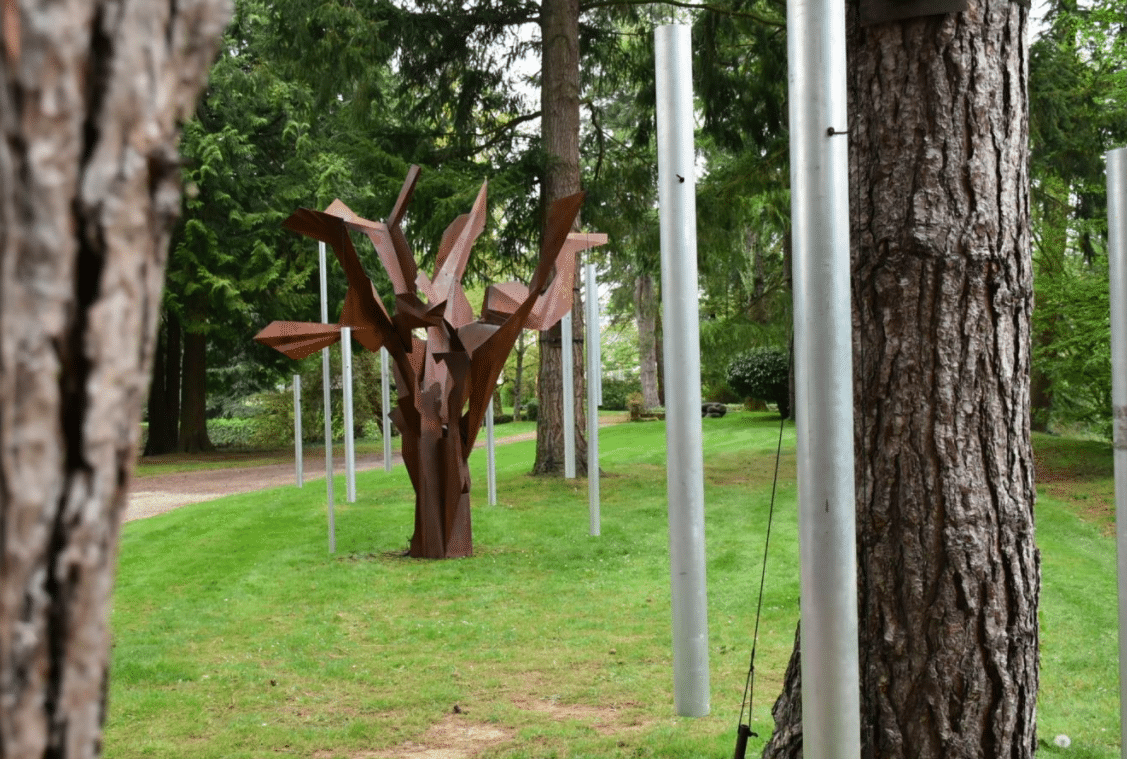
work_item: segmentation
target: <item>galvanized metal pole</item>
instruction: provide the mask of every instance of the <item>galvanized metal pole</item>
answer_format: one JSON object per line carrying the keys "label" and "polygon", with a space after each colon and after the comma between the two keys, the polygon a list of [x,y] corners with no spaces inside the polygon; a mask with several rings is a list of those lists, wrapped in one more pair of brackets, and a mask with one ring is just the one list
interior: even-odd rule
{"label": "galvanized metal pole", "polygon": [[487,445],[487,500],[489,506],[497,505],[496,478],[495,442],[494,421],[494,408],[493,399],[491,398],[488,405],[486,417]]}
{"label": "galvanized metal pole", "polygon": [[390,409],[389,355],[386,348],[381,347],[380,351],[381,373],[381,407],[383,411],[382,426],[384,461],[384,470],[390,472],[392,468],[392,438]]}
{"label": "galvanized metal pole", "polygon": [[787,0],[793,261],[794,328],[798,457],[803,755],[808,759],[855,759],[860,756],[860,724],[856,569],[849,235],[848,156],[844,4],[837,0]]}
{"label": "galvanized metal pole", "polygon": [[[594,360],[588,359],[588,384],[594,386],[595,391],[593,395],[596,407],[601,407],[603,403],[602,391],[601,334],[600,311],[600,303],[598,297],[598,287],[594,262],[587,262],[585,276],[585,285],[587,296],[585,315],[588,321],[587,334],[587,340],[593,340],[593,354],[589,351],[588,356],[594,355]],[[593,317],[595,325],[592,329],[590,325]]]}
{"label": "galvanized metal pole", "polygon": [[601,373],[599,350],[600,335],[599,314],[594,264],[588,263],[585,268],[585,283],[587,295],[585,316],[587,333],[586,342],[586,355],[588,367],[587,452],[588,489],[589,503],[589,535],[599,536],[601,532],[599,453],[598,449],[599,435],[599,416],[598,383],[596,379]]}
{"label": "galvanized metal pole", "polygon": [[293,379],[294,409],[295,464],[296,485],[299,489],[303,487],[303,466],[301,396],[301,378],[299,374],[294,374]]}
{"label": "galvanized metal pole", "polygon": [[1113,423],[1113,459],[1116,503],[1116,516],[1118,580],[1119,649],[1121,736],[1121,756],[1127,759],[1127,148],[1121,148],[1107,153],[1108,244],[1109,264]]}
{"label": "galvanized metal pole", "polygon": [[694,125],[691,67],[690,27],[670,24],[655,29],[657,104],[658,165],[663,311],[664,376],[666,380],[667,476],[673,628],[674,696],[676,712],[683,716],[705,716],[709,711],[708,631],[705,562],[704,507],[698,296],[697,290]]}
{"label": "galvanized metal pole", "polygon": [[[332,434],[332,424],[330,390],[331,380],[329,347],[322,349],[324,425],[325,441],[326,483],[329,549],[330,553],[335,553],[335,519]],[[326,245],[320,241],[319,246],[321,312],[322,323],[328,323],[327,284]]]}
{"label": "galvanized metal pole", "polygon": [[353,382],[351,336],[351,327],[342,327],[341,332],[344,420],[344,433],[346,468],[346,501],[352,504],[356,501],[354,423],[353,406]]}
{"label": "galvanized metal pole", "polygon": [[565,478],[576,478],[576,467],[574,401],[574,369],[572,315],[569,310],[561,320],[562,390],[562,409],[563,421]]}

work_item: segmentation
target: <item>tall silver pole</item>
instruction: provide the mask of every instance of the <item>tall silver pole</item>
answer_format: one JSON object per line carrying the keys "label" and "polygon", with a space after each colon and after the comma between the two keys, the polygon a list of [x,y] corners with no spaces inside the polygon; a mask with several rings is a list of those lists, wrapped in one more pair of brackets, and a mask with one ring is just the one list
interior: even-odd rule
{"label": "tall silver pole", "polygon": [[655,30],[657,103],[658,170],[663,307],[664,375],[666,379],[667,475],[673,627],[674,695],[676,712],[683,716],[705,716],[709,711],[708,639],[705,552],[698,295],[697,291],[694,126],[691,68],[690,27],[670,24]]}
{"label": "tall silver pole", "polygon": [[495,442],[494,423],[493,415],[494,411],[493,398],[489,402],[486,417],[487,443],[487,501],[490,506],[497,505],[496,476]]}
{"label": "tall silver pole", "polygon": [[355,463],[354,423],[353,406],[353,375],[351,341],[351,327],[343,327],[341,331],[344,419],[344,427],[346,470],[346,499],[348,503],[356,502]]}
{"label": "tall silver pole", "polygon": [[384,461],[384,470],[390,472],[392,468],[392,439],[390,409],[389,355],[386,348],[381,347],[380,351],[381,373],[381,407],[383,411],[382,426]]}
{"label": "tall silver pole", "polygon": [[848,147],[847,126],[844,4],[836,0],[787,0],[792,208],[794,327],[798,458],[803,755],[808,759],[854,759],[860,756],[860,727],[854,483],[852,365],[849,248]]}
{"label": "tall silver pole", "polygon": [[296,487],[303,488],[303,467],[301,397],[301,378],[299,374],[294,374],[293,379],[294,411],[295,462]]}
{"label": "tall silver pole", "polygon": [[[326,482],[329,549],[330,553],[335,553],[335,530],[332,431],[332,423],[330,389],[331,380],[329,347],[322,349],[323,381],[324,428],[325,440]],[[320,241],[319,246],[321,313],[322,323],[328,323],[326,246]]]}
{"label": "tall silver pole", "polygon": [[[595,264],[588,262],[585,266],[585,287],[587,300],[585,304],[585,317],[588,323],[587,330],[587,341],[593,341],[593,352],[588,348],[588,385],[594,387],[593,397],[597,408],[603,404],[602,391],[601,334],[600,311],[600,303],[598,297],[598,289]],[[594,328],[590,325],[594,320]]]}
{"label": "tall silver pole", "polygon": [[586,343],[586,354],[588,366],[587,450],[588,493],[589,497],[589,534],[595,537],[601,534],[599,453],[598,449],[599,419],[598,383],[596,379],[601,373],[599,350],[599,335],[600,329],[594,264],[588,263],[585,268],[585,284],[587,292],[586,309],[585,313],[587,334]]}
{"label": "tall silver pole", "polygon": [[564,458],[565,478],[576,478],[576,466],[574,400],[574,368],[572,315],[569,310],[561,320],[562,390],[562,404],[564,447]]}
{"label": "tall silver pole", "polygon": [[1121,148],[1107,153],[1108,223],[1113,422],[1114,451],[1113,456],[1115,489],[1118,575],[1120,703],[1121,725],[1121,756],[1127,758],[1127,148]]}

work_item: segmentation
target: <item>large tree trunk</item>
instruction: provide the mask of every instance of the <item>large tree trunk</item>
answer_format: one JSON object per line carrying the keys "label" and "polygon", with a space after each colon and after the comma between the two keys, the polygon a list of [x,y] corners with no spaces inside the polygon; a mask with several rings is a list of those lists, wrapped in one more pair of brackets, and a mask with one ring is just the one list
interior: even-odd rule
{"label": "large tree trunk", "polygon": [[521,422],[521,413],[523,402],[524,378],[524,360],[527,347],[527,334],[523,329],[518,337],[514,350],[515,358],[515,373],[513,387],[513,421]]}
{"label": "large tree trunk", "polygon": [[635,291],[635,314],[638,336],[639,360],[639,373],[643,402],[647,410],[661,405],[658,392],[658,367],[656,337],[656,323],[657,303],[652,276],[647,273],[638,275]]}
{"label": "large tree trunk", "polygon": [[191,453],[211,451],[214,447],[208,438],[206,424],[206,334],[188,332],[184,337],[182,385],[182,398],[180,412],[180,426],[179,451]]}
{"label": "large tree trunk", "polygon": [[[1037,266],[1038,285],[1051,284],[1055,278],[1065,275],[1065,259],[1068,247],[1069,205],[1057,201],[1050,189],[1046,188],[1040,205],[1041,235],[1035,242]],[[1050,432],[1054,395],[1052,379],[1042,368],[1044,362],[1053,356],[1049,347],[1056,336],[1057,326],[1055,319],[1039,319],[1033,334],[1030,401],[1032,430],[1040,432]]]}
{"label": "large tree trunk", "polygon": [[[542,206],[545,214],[555,200],[577,193],[580,188],[579,161],[579,125],[578,0],[543,0],[541,14],[542,56],[541,130],[548,163],[544,178]],[[561,473],[564,466],[563,401],[560,325],[541,334],[538,391],[540,401],[534,474]],[[576,473],[583,476],[586,471],[583,352],[583,307],[577,287],[574,291],[572,313],[574,342],[570,348],[574,359],[574,386],[569,390],[574,394]]]}
{"label": "large tree trunk", "polygon": [[[866,757],[1032,757],[1035,749],[1035,701],[1037,688],[1039,561],[1033,534],[1034,483],[1029,427],[1029,323],[1032,300],[1027,160],[1027,8],[1007,0],[974,0],[966,13],[849,29],[850,81],[855,407],[857,459],[862,750]],[[796,756],[793,725],[784,718],[764,757]],[[776,711],[794,720],[796,692],[786,691]]]}
{"label": "large tree trunk", "polygon": [[140,410],[145,397],[171,224],[179,210],[176,123],[186,117],[213,55],[227,10],[218,0],[116,2],[94,0],[51,2],[24,0],[16,4],[16,25],[5,25],[0,48],[0,390],[0,757],[94,757],[100,753],[109,657],[108,611],[120,524],[139,436]]}
{"label": "large tree trunk", "polygon": [[154,356],[148,406],[148,434],[144,455],[148,456],[169,453],[177,450],[179,437],[180,391],[180,337],[179,322],[175,316],[167,311],[158,332],[158,337]]}

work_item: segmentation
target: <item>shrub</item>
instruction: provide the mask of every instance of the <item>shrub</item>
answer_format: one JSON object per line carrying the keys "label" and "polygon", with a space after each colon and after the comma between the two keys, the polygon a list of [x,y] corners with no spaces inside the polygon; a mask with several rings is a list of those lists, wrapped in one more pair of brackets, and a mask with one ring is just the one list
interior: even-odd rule
{"label": "shrub", "polygon": [[253,423],[251,419],[212,419],[207,421],[208,439],[218,448],[234,448],[241,449],[251,447],[251,439],[253,432]]}
{"label": "shrub", "polygon": [[726,404],[736,404],[741,403],[744,399],[735,393],[726,383],[708,385],[702,392],[702,396],[705,401]]}
{"label": "shrub", "polygon": [[537,398],[532,398],[522,405],[521,411],[523,419],[529,421],[538,421],[539,403]]}
{"label": "shrub", "polygon": [[604,378],[602,388],[602,409],[622,411],[627,410],[627,398],[633,393],[640,393],[641,389],[640,381],[636,376],[624,379],[618,379]]}
{"label": "shrub", "polygon": [[631,421],[640,421],[646,411],[643,396],[639,391],[631,394],[626,401],[627,408],[629,411],[629,417]]}
{"label": "shrub", "polygon": [[760,347],[746,351],[733,359],[728,368],[728,384],[741,398],[751,398],[776,404],[782,417],[789,417],[789,360],[788,353],[784,348]]}

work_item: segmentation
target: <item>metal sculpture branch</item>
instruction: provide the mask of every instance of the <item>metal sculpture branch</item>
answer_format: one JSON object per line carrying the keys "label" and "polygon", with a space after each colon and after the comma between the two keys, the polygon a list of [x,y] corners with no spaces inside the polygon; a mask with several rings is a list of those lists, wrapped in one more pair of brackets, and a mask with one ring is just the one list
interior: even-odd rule
{"label": "metal sculpture branch", "polygon": [[[472,555],[469,458],[502,369],[521,329],[546,330],[555,325],[571,308],[577,252],[606,243],[606,235],[569,233],[583,200],[583,192],[561,199],[551,206],[536,269],[527,287],[517,281],[488,286],[479,318],[475,318],[461,283],[472,245],[484,229],[486,217],[486,183],[481,189],[470,212],[459,217],[444,231],[432,279],[418,270],[401,225],[421,170],[411,167],[394,208],[384,224],[360,218],[337,199],[323,212],[300,208],[283,223],[286,228],[330,245],[346,274],[348,289],[338,324],[274,321],[254,339],[298,360],[341,340],[341,327],[351,327],[353,337],[367,350],[386,348],[393,362],[398,399],[391,417],[401,434],[402,455],[416,494],[414,531],[408,555],[423,558],[452,558]],[[350,236],[351,231],[363,233],[371,240],[394,288],[395,310],[389,314],[360,262]],[[426,340],[415,336],[418,329],[425,330]]]}

